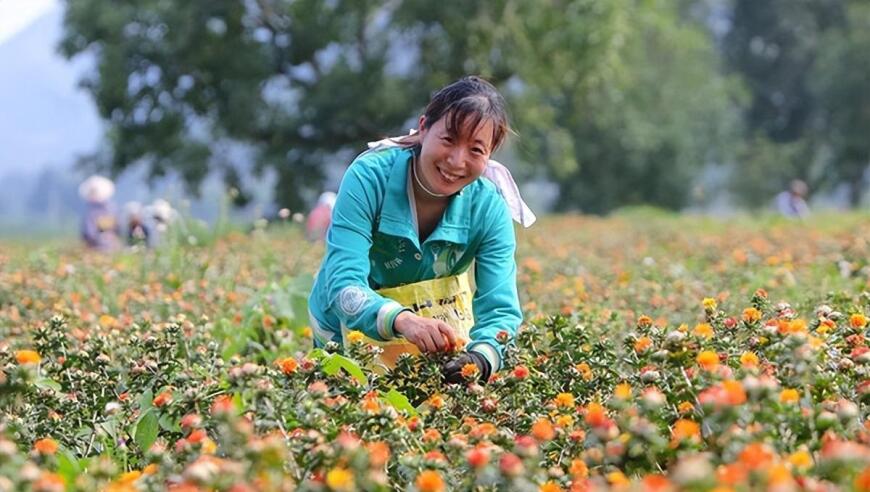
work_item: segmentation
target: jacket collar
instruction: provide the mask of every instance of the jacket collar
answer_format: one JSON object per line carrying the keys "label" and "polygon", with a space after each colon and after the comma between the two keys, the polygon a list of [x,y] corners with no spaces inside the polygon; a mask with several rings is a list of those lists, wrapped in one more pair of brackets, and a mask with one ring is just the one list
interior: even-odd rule
{"label": "jacket collar", "polygon": [[[415,229],[407,185],[412,154],[412,149],[401,149],[395,156],[388,176],[378,229],[382,233],[407,238],[420,250],[419,238]],[[479,183],[473,182],[464,188],[452,198],[441,220],[426,242],[437,241],[445,241],[458,244],[467,244],[470,224],[472,190]]]}

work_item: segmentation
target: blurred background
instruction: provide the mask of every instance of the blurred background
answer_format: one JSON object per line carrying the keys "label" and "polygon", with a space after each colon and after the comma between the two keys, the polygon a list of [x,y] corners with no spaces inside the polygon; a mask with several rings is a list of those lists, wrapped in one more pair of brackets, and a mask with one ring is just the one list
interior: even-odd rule
{"label": "blurred background", "polygon": [[511,168],[533,210],[607,214],[626,207],[651,206],[680,212],[722,215],[771,209],[775,197],[797,179],[806,182],[811,210],[867,208],[870,170],[870,2],[863,0],[383,0],[0,0],[0,234],[15,235],[44,231],[74,231],[84,206],[77,187],[89,175],[97,172],[116,180],[115,203],[165,198],[195,217],[213,221],[228,199],[239,222],[277,215],[279,209],[307,212],[323,190],[335,190],[347,163],[372,140],[408,132],[433,91],[465,74],[480,74],[496,84],[507,98],[516,134],[497,158]]}

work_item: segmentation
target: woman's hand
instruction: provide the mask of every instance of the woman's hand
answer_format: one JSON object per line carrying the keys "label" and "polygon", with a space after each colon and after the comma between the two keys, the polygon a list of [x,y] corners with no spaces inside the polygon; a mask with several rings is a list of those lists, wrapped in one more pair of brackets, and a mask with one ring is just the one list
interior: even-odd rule
{"label": "woman's hand", "polygon": [[408,311],[403,311],[394,319],[394,330],[415,345],[423,352],[448,351],[456,345],[456,338],[452,328],[446,323],[439,320],[418,316]]}

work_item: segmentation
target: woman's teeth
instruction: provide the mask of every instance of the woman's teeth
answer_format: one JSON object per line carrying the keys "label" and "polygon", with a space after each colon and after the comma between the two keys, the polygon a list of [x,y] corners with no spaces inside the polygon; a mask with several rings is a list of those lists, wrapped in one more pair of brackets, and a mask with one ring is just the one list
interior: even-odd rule
{"label": "woman's teeth", "polygon": [[449,183],[451,183],[458,180],[462,178],[462,176],[453,174],[447,172],[443,169],[439,167],[438,166],[438,170],[442,177]]}

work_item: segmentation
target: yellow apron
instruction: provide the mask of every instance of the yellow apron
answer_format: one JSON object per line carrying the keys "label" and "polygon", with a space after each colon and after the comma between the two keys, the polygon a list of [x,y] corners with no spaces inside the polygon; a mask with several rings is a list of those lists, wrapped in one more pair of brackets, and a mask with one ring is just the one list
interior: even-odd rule
{"label": "yellow apron", "polygon": [[[473,291],[472,280],[468,271],[455,276],[439,278],[391,288],[382,289],[377,291],[380,295],[393,300],[420,316],[442,320],[453,328],[457,338],[463,345],[470,340],[469,333],[474,324],[472,307]],[[383,351],[377,361],[390,368],[394,367],[399,356],[405,353],[420,354],[419,348],[401,337],[393,340],[382,342],[364,336],[364,342],[381,347]],[[342,325],[342,341],[347,346],[349,329]]]}

